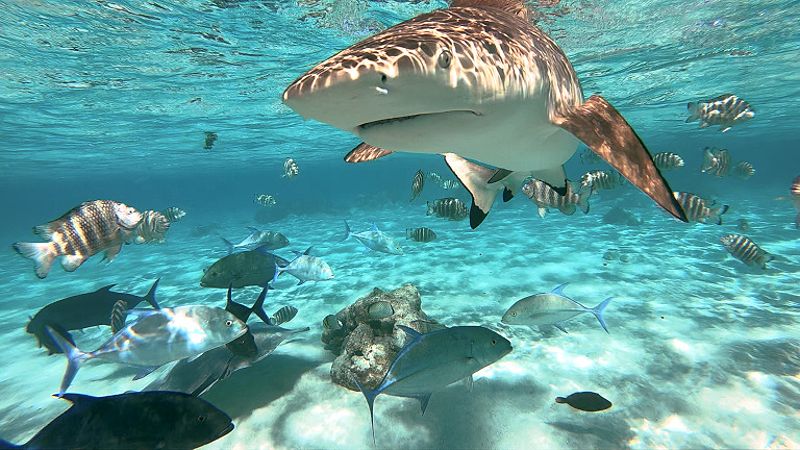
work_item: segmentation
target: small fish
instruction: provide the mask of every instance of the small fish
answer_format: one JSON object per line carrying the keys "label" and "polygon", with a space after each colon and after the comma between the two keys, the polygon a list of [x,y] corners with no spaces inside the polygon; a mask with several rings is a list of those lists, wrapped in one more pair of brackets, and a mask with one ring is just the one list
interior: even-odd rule
{"label": "small fish", "polygon": [[263,286],[275,277],[276,273],[275,268],[276,264],[284,265],[290,262],[263,249],[258,248],[254,250],[230,254],[218,260],[205,270],[200,282],[201,287],[216,288],[226,288],[230,286],[237,288],[248,286]]}
{"label": "small fish", "polygon": [[257,248],[261,248],[269,250],[276,250],[285,247],[289,245],[289,241],[282,233],[274,231],[262,231],[254,227],[246,227],[251,233],[241,241],[235,244],[223,238],[222,239],[226,245],[228,254],[240,251],[244,251],[253,250]]}
{"label": "small fish", "polygon": [[706,147],[704,150],[704,161],[701,167],[701,171],[719,177],[723,177],[728,175],[730,168],[730,156],[728,150]]}
{"label": "small fish", "polygon": [[171,222],[159,211],[147,210],[142,213],[142,220],[133,232],[133,240],[136,244],[153,243],[151,242],[163,243]]}
{"label": "small fish", "polygon": [[284,272],[291,274],[299,280],[298,286],[308,281],[326,281],[334,278],[334,273],[328,264],[321,258],[309,255],[311,248],[310,246],[306,251],[301,254],[284,266],[278,266],[277,261],[273,282],[279,275]]}
{"label": "small fish", "polygon": [[598,394],[593,392],[577,392],[565,397],[556,397],[555,402],[561,404],[565,403],[572,407],[583,411],[594,412],[605,410],[611,407],[612,403]]}
{"label": "small fish", "polygon": [[440,175],[436,172],[430,172],[428,175],[430,179],[435,183],[433,184],[441,184],[442,179]]}
{"label": "small fish", "polygon": [[206,150],[210,150],[213,148],[214,144],[218,137],[217,133],[213,132],[207,132],[204,132],[205,137],[204,142],[204,146],[202,147]]}
{"label": "small fish", "polygon": [[54,419],[24,444],[17,446],[0,439],[0,448],[39,449],[106,449],[110,450],[135,449],[177,448],[184,449],[197,448],[217,440],[235,429],[230,417],[207,401],[185,393],[160,391],[162,392],[130,392],[123,394],[101,397],[72,393],[64,394],[61,398],[71,403],[71,407]]}
{"label": "small fish", "polygon": [[685,165],[683,158],[679,155],[675,153],[669,152],[661,152],[653,155],[653,161],[658,169],[662,170],[670,170],[682,167]]}
{"label": "small fish", "polygon": [[396,355],[384,377],[377,387],[371,390],[366,389],[358,380],[354,378],[355,383],[367,400],[370,411],[374,440],[375,440],[373,407],[375,398],[382,393],[395,396],[417,398],[424,414],[433,391],[440,390],[452,383],[469,378],[477,371],[499,360],[512,350],[511,344],[506,338],[487,328],[478,326],[458,326],[436,330],[424,334],[405,326],[400,325],[396,326],[406,334],[405,346]]}
{"label": "small fish", "polygon": [[129,308],[127,302],[124,300],[119,300],[115,302],[112,308],[110,319],[111,330],[114,335],[121,330],[125,326],[127,315],[127,311]]}
{"label": "small fish", "polygon": [[736,176],[745,180],[751,177],[755,174],[755,170],[752,164],[746,161],[741,161],[734,167],[733,171]]}
{"label": "small fish", "polygon": [[161,211],[161,214],[166,217],[169,222],[172,223],[180,221],[184,217],[188,214],[182,209],[174,206],[165,209]]}
{"label": "small fish", "polygon": [[432,229],[425,227],[418,228],[412,228],[406,229],[406,238],[414,240],[418,242],[430,242],[436,239],[437,237],[436,233]]}
{"label": "small fish", "polygon": [[298,309],[292,306],[288,305],[282,307],[273,314],[270,319],[271,324],[276,326],[290,321],[297,315]]}
{"label": "small fish", "polygon": [[34,227],[34,233],[49,241],[42,243],[28,243],[20,242],[13,244],[14,250],[21,255],[34,260],[36,275],[40,278],[46,277],[55,259],[62,256],[62,267],[69,272],[76,270],[86,259],[98,253],[105,251],[104,259],[111,262],[120,251],[124,242],[128,241],[135,228],[142,220],[142,214],[135,209],[119,202],[107,200],[96,200],[83,203],[64,214],[57,219],[44,225]]}
{"label": "small fish", "polygon": [[283,164],[283,173],[282,177],[290,179],[298,175],[299,173],[299,167],[295,160],[291,158],[287,158]]}
{"label": "small fish", "polygon": [[614,189],[623,183],[623,178],[619,173],[600,170],[588,172],[581,177],[581,189],[590,189],[594,191]]}
{"label": "small fish", "polygon": [[724,94],[714,98],[697,102],[690,102],[686,105],[690,116],[685,120],[688,123],[698,120],[700,121],[700,128],[705,128],[711,125],[718,125],[721,132],[725,132],[731,129],[732,126],[740,124],[751,119],[755,116],[755,112],[749,103],[733,94]]}
{"label": "small fish", "polygon": [[748,221],[744,218],[741,218],[737,220],[737,229],[740,231],[746,232],[750,230],[750,225]]}
{"label": "small fish", "polygon": [[370,319],[375,320],[381,320],[391,316],[395,313],[394,309],[390,303],[386,301],[378,301],[373,303],[367,308],[367,312]]}
{"label": "small fish", "polygon": [[580,208],[586,215],[589,210],[589,205],[588,200],[593,191],[592,189],[583,189],[580,194],[574,193],[572,189],[572,183],[566,182],[566,190],[564,194],[559,193],[556,189],[543,181],[531,178],[522,187],[522,191],[538,206],[538,213],[540,217],[544,218],[549,208],[555,208],[567,215],[572,215],[576,210],[576,206]]}
{"label": "small fish", "polygon": [[258,194],[255,198],[255,203],[259,204],[266,207],[272,206],[276,205],[276,200],[273,195],[263,194]]}
{"label": "small fish", "polygon": [[673,194],[685,213],[687,218],[691,222],[697,222],[706,223],[710,221],[720,225],[722,224],[722,215],[726,213],[729,208],[729,205],[721,205],[717,206],[715,202],[709,204],[703,199],[696,195],[685,192],[674,192]]}
{"label": "small fish", "polygon": [[729,234],[723,236],[720,240],[722,244],[731,255],[745,264],[751,266],[757,266],[764,270],[767,268],[766,263],[774,259],[774,256],[768,253],[746,236],[735,234]]}
{"label": "small fish", "polygon": [[800,175],[793,180],[790,188],[790,192],[792,201],[797,212],[797,217],[796,215],[795,222],[796,228],[800,228]]}
{"label": "small fish", "polygon": [[374,223],[370,230],[357,233],[352,232],[346,220],[344,221],[345,229],[345,236],[340,242],[346,241],[349,237],[353,237],[369,249],[384,253],[396,255],[401,255],[404,253],[402,247],[389,236],[379,230]]}
{"label": "small fish", "polygon": [[433,215],[451,220],[462,220],[467,217],[467,208],[462,200],[455,198],[449,197],[447,198],[438,199],[431,202],[427,202],[427,210],[426,215]]}
{"label": "small fish", "polygon": [[325,317],[322,322],[325,329],[332,330],[337,330],[343,327],[343,323],[338,319],[336,315],[330,314]]}
{"label": "small fish", "polygon": [[158,278],[144,297],[130,294],[112,291],[113,284],[101,288],[93,292],[76,295],[59,300],[49,304],[37,312],[31,319],[26,328],[26,332],[35,336],[40,347],[43,346],[48,350],[48,354],[61,353],[60,348],[45,330],[45,326],[49,326],[54,329],[69,342],[75,343],[69,331],[78,330],[101,325],[112,325],[111,318],[118,302],[124,302],[128,309],[133,309],[142,302],[146,302],[155,309],[160,309],[156,299],[156,290],[159,283]]}
{"label": "small fish", "polygon": [[452,179],[448,179],[441,182],[441,188],[445,190],[449,190],[456,189],[462,187],[462,185],[458,180]]}
{"label": "small fish", "polygon": [[422,191],[424,187],[425,181],[425,175],[422,170],[418,170],[413,178],[412,183],[412,192],[410,201],[414,201]]}
{"label": "small fish", "polygon": [[602,158],[596,153],[590,149],[587,148],[582,151],[579,157],[582,163],[589,165],[595,164],[599,164],[603,162]]}
{"label": "small fish", "polygon": [[63,394],[72,382],[82,363],[95,358],[135,366],[150,371],[169,362],[197,355],[211,349],[224,345],[247,332],[247,326],[232,314],[221,308],[199,305],[191,305],[141,312],[142,318],[125,327],[115,334],[105,343],[94,352],[83,352],[67,341],[49,326],[44,327],[68,358],[68,363],[60,389],[59,394]]}
{"label": "small fish", "polygon": [[510,325],[524,325],[528,326],[541,325],[551,325],[566,333],[563,323],[583,313],[590,313],[595,316],[603,329],[608,333],[607,327],[603,317],[603,313],[613,297],[608,298],[593,308],[588,308],[574,300],[564,295],[563,291],[567,283],[557,286],[551,293],[541,293],[526,297],[515,302],[503,315],[501,322]]}

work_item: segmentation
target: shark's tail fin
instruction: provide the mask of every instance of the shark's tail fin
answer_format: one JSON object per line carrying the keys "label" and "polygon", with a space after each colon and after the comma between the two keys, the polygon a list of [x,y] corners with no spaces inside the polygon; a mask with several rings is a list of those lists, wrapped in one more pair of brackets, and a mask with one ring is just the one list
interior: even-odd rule
{"label": "shark's tail fin", "polygon": [[144,298],[154,309],[161,309],[157,302],[155,296],[156,292],[160,279],[159,277],[153,284],[148,292]]}
{"label": "shark's tail fin", "polygon": [[50,326],[45,327],[48,334],[54,341],[66,356],[68,360],[67,368],[63,377],[61,385],[57,397],[61,397],[66,392],[77,373],[81,363],[90,357],[90,354],[81,351],[57,332]]}
{"label": "shark's tail fin", "polygon": [[16,252],[25,257],[31,259],[35,262],[35,270],[37,277],[44,279],[46,277],[57,255],[52,252],[50,242],[40,243],[28,243],[20,242],[13,244],[13,248]]}
{"label": "shark's tail fin", "polygon": [[230,241],[222,237],[220,237],[226,246],[227,254],[232,254],[234,251],[234,244]]}
{"label": "shark's tail fin", "polygon": [[504,186],[500,183],[489,183],[490,179],[495,175],[495,171],[471,162],[453,153],[445,153],[445,161],[454,174],[462,184],[470,193],[472,197],[472,204],[470,212],[470,226],[474,229],[478,227],[488,214],[498,193]]}

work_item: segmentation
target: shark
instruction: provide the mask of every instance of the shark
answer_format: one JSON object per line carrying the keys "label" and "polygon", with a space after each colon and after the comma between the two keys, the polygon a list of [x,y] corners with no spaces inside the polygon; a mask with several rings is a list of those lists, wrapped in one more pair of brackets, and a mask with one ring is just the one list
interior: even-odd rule
{"label": "shark", "polygon": [[452,0],[448,7],[420,15],[389,28],[340,51],[303,74],[284,90],[282,102],[305,119],[312,119],[356,135],[363,141],[344,157],[349,164],[370,161],[398,152],[441,154],[450,169],[471,194],[470,225],[474,229],[483,222],[500,192],[504,201],[510,200],[528,177],[539,179],[564,193],[568,179],[563,164],[574,155],[581,141],[673,217],[685,222],[686,217],[641,139],[618,111],[600,94],[584,99],[579,79],[567,56],[551,38],[532,23],[523,0]]}

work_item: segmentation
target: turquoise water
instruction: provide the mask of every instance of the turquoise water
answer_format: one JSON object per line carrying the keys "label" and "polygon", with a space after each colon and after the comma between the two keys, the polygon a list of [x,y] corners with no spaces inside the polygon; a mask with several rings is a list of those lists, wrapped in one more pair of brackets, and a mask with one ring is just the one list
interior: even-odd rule
{"label": "turquoise water", "polygon": [[[511,339],[515,351],[477,374],[472,393],[457,384],[435,394],[424,417],[413,400],[381,395],[375,408],[378,447],[407,448],[797,448],[800,444],[800,339],[796,282],[799,258],[789,186],[798,172],[796,118],[800,95],[800,2],[660,1],[568,1],[542,9],[538,25],[550,33],[573,62],[587,96],[598,91],[621,111],[652,152],[671,151],[682,154],[687,166],[665,174],[673,189],[697,193],[730,205],[722,225],[682,224],[669,218],[629,184],[592,197],[589,215],[564,216],[553,210],[542,220],[525,196],[497,205],[479,229],[425,215],[425,201],[452,195],[469,200],[466,190],[445,191],[429,183],[419,200],[409,204],[411,179],[418,168],[451,177],[440,157],[398,154],[367,164],[347,165],[341,157],[360,141],[321,123],[305,122],[279,100],[284,87],[319,61],[376,31],[445,4],[441,2],[279,1],[30,2],[0,0],[0,205],[4,211],[0,237],[8,244],[0,259],[0,438],[22,443],[67,408],[53,397],[66,364],[62,355],[47,356],[24,330],[28,317],[52,301],[115,283],[120,291],[143,295],[154,279],[161,277],[158,298],[163,305],[224,304],[224,290],[199,287],[203,270],[225,253],[220,238],[244,238],[247,225],[284,232],[292,245],[276,252],[286,257],[311,245],[337,273],[334,280],[297,286],[281,279],[268,297],[268,312],[289,304],[300,310],[291,327],[312,327],[300,340],[285,344],[264,361],[217,384],[204,397],[232,416],[237,429],[207,448],[365,448],[373,445],[364,396],[332,384],[329,375],[332,357],[321,345],[322,320],[378,287],[388,291],[410,282],[419,288],[424,312],[446,325],[486,325]],[[30,262],[10,250],[11,242],[36,241],[30,230],[84,201],[108,198],[145,210],[180,206],[188,215],[171,227],[164,244],[126,246],[111,265],[94,258],[71,274],[56,265],[45,280],[35,278]],[[608,336],[589,315],[568,324],[569,333],[500,325],[499,318],[514,301],[568,281],[567,293],[590,307],[614,295],[606,314]],[[687,102],[714,97],[730,91],[754,105],[756,118],[725,133],[685,123]],[[110,395],[142,388],[165,370],[132,382],[133,369],[98,362],[82,369],[70,390],[91,395]],[[766,271],[749,268],[727,254],[718,238],[736,232],[740,217],[750,222],[749,236],[777,258]],[[700,172],[703,147],[729,148],[734,161],[751,161],[757,172],[751,179],[716,178]],[[365,251],[355,240],[339,244],[345,218],[357,232],[373,222],[404,245],[404,256]],[[615,404],[606,413],[586,414],[552,402],[555,397],[583,390],[599,392]],[[605,225],[602,216],[618,204],[643,220],[640,226]],[[427,245],[404,240],[406,227],[434,228],[440,239]],[[107,336],[105,327],[75,334],[79,347],[94,348]],[[566,165],[571,179],[602,165],[582,164],[577,154]],[[284,158],[297,159],[301,173],[293,179],[281,178]],[[278,204],[267,214],[252,199],[263,192],[275,196]],[[235,294],[247,304],[259,291],[248,287]],[[219,136],[210,151],[203,148],[206,131]],[[610,251],[626,255],[626,261],[603,258]]]}

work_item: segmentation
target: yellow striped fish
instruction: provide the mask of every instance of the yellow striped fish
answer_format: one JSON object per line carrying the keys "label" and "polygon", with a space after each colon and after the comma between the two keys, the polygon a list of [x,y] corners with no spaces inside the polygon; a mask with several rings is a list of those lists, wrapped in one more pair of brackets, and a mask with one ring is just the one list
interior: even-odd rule
{"label": "yellow striped fish", "polygon": [[727,176],[730,169],[730,156],[728,150],[724,149],[719,149],[706,147],[704,150],[704,161],[701,167],[701,171],[704,173],[708,173],[719,177]]}
{"label": "yellow striped fish", "polygon": [[414,240],[418,242],[429,242],[435,240],[437,236],[435,232],[431,229],[426,227],[422,227],[418,228],[410,228],[406,229],[406,238]]}
{"label": "yellow striped fish", "polygon": [[164,215],[170,223],[173,223],[179,221],[186,216],[186,212],[180,208],[173,206],[160,211],[162,215]]}
{"label": "yellow striped fish", "polygon": [[717,206],[715,202],[709,203],[697,195],[685,192],[674,192],[673,194],[683,210],[689,222],[698,222],[705,223],[709,220],[713,221],[720,225],[722,224],[722,215],[729,209],[729,205],[721,205]]}
{"label": "yellow striped fish", "polygon": [[660,152],[653,155],[653,159],[654,163],[659,170],[670,170],[682,167],[685,165],[683,158],[679,155],[675,153],[671,152]]}
{"label": "yellow striped fish", "polygon": [[467,208],[462,200],[455,198],[449,197],[447,198],[438,199],[432,202],[427,202],[427,211],[426,215],[433,215],[451,220],[461,220],[467,217]]}
{"label": "yellow striped fish", "polygon": [[410,201],[414,201],[422,191],[424,187],[425,181],[425,175],[422,170],[418,170],[415,175],[412,181],[412,193]]}
{"label": "yellow striped fish", "polygon": [[769,254],[749,238],[747,236],[735,234],[729,234],[723,236],[720,241],[729,253],[734,257],[749,266],[757,266],[762,269],[766,269],[766,263],[774,259],[774,256]]}
{"label": "yellow striped fish", "polygon": [[170,226],[170,222],[165,215],[158,211],[147,210],[142,213],[142,220],[135,229],[133,234],[135,243],[140,244],[155,242],[161,243],[165,241],[165,236]]}
{"label": "yellow striped fish", "polygon": [[129,240],[134,230],[143,219],[142,214],[135,209],[119,202],[108,200],[96,200],[83,203],[69,211],[57,219],[44,225],[34,227],[34,233],[49,241],[42,243],[30,243],[20,242],[13,244],[13,248],[21,255],[34,260],[36,275],[40,278],[46,277],[54,260],[62,255],[62,265],[65,270],[70,272],[75,270],[88,258],[105,250],[105,259],[111,262],[119,252],[124,242]]}
{"label": "yellow striped fish", "polygon": [[697,102],[690,102],[686,105],[690,116],[686,119],[687,123],[700,120],[700,128],[705,128],[711,125],[718,125],[723,133],[729,130],[733,126],[742,123],[751,119],[755,116],[755,112],[749,103],[733,94],[724,94],[714,98]]}
{"label": "yellow striped fish", "polygon": [[740,161],[734,168],[734,174],[738,177],[743,179],[747,179],[751,177],[755,174],[755,170],[752,164],[747,161]]}

